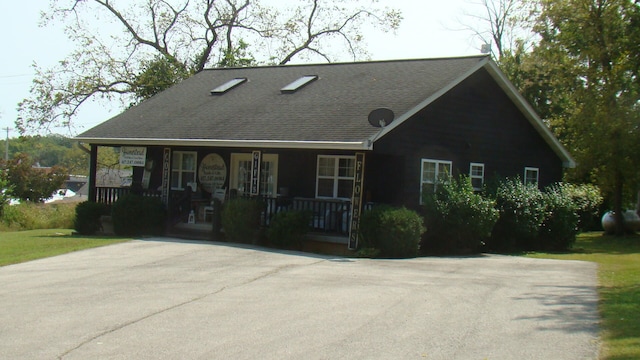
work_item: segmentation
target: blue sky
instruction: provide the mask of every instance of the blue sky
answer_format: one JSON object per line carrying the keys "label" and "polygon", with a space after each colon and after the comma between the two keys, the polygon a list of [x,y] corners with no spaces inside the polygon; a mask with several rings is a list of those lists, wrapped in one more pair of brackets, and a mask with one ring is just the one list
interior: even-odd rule
{"label": "blue sky", "polygon": [[[69,42],[60,28],[39,28],[39,13],[49,5],[46,0],[18,1],[1,0],[0,5],[0,13],[5,15],[0,25],[0,32],[3,36],[3,41],[0,71],[0,128],[13,127],[17,115],[16,108],[18,102],[28,96],[33,74],[31,65],[35,62],[42,67],[49,67],[65,57],[71,49]],[[382,34],[378,32],[367,33],[368,47],[373,60],[459,56],[479,54],[481,43],[468,32],[454,30],[461,27],[460,22],[471,5],[467,0],[380,0],[380,4],[387,4],[401,10],[404,18],[396,34]],[[65,129],[56,129],[53,131],[68,135],[75,135],[106,120],[120,111],[117,104],[101,103],[95,102],[83,109],[75,122],[76,126],[71,134]],[[15,130],[10,133],[11,138],[18,135]],[[4,129],[0,134],[3,139],[5,135]]]}

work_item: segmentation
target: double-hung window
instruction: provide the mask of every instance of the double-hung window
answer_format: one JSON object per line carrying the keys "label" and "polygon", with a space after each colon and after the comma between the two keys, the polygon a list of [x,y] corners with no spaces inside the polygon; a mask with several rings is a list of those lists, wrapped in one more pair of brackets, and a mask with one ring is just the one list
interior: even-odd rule
{"label": "double-hung window", "polygon": [[483,187],[484,183],[484,163],[470,163],[470,170],[469,174],[473,189],[476,191],[481,191]]}
{"label": "double-hung window", "polygon": [[452,169],[452,162],[444,160],[422,159],[421,174],[421,197],[420,201],[422,204],[422,192],[434,193],[439,182],[447,180],[450,177]]}
{"label": "double-hung window", "polygon": [[525,185],[531,184],[536,185],[538,184],[539,178],[539,168],[531,167],[525,167],[524,174],[524,181]]}
{"label": "double-hung window", "polygon": [[352,197],[355,174],[355,156],[329,156],[319,155],[317,161],[317,170],[316,197],[321,198],[334,198],[349,199]]}
{"label": "double-hung window", "polygon": [[172,158],[171,183],[171,188],[175,190],[182,190],[186,188],[188,184],[196,181],[197,152],[178,151],[174,151]]}
{"label": "double-hung window", "polygon": [[[240,195],[246,194],[250,194],[251,184],[252,158],[252,153],[231,153],[230,186],[231,189],[236,189]],[[261,160],[259,194],[272,197],[277,195],[278,161],[278,154],[262,154]]]}

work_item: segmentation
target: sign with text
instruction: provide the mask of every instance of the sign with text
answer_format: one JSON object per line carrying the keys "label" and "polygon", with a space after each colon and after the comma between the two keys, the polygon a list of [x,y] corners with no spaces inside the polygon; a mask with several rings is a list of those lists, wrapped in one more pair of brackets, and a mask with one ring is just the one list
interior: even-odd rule
{"label": "sign with text", "polygon": [[261,151],[253,151],[252,154],[251,182],[250,195],[259,195],[260,191],[260,179],[261,155]]}
{"label": "sign with text", "polygon": [[213,153],[205,156],[200,163],[198,174],[198,179],[202,188],[209,193],[213,193],[215,189],[218,189],[223,187],[226,181],[227,175],[227,167],[225,161],[219,154]]}
{"label": "sign with text", "polygon": [[133,166],[137,166],[144,167],[146,163],[146,155],[147,147],[126,147],[124,146],[120,148],[120,157],[119,161],[120,165]]}
{"label": "sign with text", "polygon": [[171,148],[164,148],[163,157],[162,179],[161,192],[161,199],[164,204],[168,206],[169,200],[169,192],[171,169]]}
{"label": "sign with text", "polygon": [[355,168],[355,174],[353,191],[351,209],[351,223],[349,235],[348,249],[353,250],[357,248],[358,241],[359,225],[362,208],[363,189],[364,177],[365,153],[356,153]]}

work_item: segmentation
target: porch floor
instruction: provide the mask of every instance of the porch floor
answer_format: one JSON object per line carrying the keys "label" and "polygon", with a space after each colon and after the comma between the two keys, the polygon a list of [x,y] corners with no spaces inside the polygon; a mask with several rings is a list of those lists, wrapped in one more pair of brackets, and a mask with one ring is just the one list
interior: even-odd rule
{"label": "porch floor", "polygon": [[[347,246],[348,242],[348,237],[343,235],[335,234],[330,234],[318,232],[309,232],[306,237],[307,238],[303,245],[302,251],[309,252],[335,255],[346,256],[354,255],[354,251],[348,250]],[[212,240],[212,223],[197,223],[193,224],[183,223],[178,223],[167,231],[167,236],[170,236],[184,239],[199,240]]]}

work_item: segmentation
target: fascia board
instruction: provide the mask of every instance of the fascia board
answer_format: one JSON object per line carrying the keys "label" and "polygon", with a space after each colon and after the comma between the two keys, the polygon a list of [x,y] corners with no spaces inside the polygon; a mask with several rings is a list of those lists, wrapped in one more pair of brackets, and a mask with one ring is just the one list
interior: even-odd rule
{"label": "fascia board", "polygon": [[148,146],[188,146],[211,147],[252,148],[304,149],[327,150],[368,150],[367,142],[298,141],[251,140],[227,140],[205,139],[169,139],[147,138],[104,138],[82,137],[75,137],[74,140],[84,143],[108,146],[123,146],[127,145]]}
{"label": "fascia board", "polygon": [[567,168],[574,168],[576,165],[575,161],[570,154],[546,125],[525,98],[519,92],[511,82],[507,79],[505,74],[499,69],[496,63],[492,61],[487,61],[486,68],[490,74],[524,115],[552,149],[563,161],[563,166]]}

